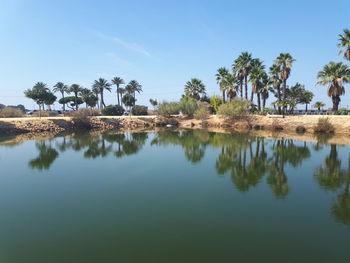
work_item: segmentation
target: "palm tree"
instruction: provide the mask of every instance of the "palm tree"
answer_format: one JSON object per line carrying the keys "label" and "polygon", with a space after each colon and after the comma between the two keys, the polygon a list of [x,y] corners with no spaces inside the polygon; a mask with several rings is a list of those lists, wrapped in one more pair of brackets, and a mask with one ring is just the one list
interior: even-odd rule
{"label": "palm tree", "polygon": [[291,71],[292,63],[296,60],[288,53],[282,53],[276,58],[275,63],[278,68],[279,66],[280,76],[281,81],[282,79],[283,87],[283,98],[285,101],[286,97],[287,79],[289,78]]}
{"label": "palm tree", "polygon": [[321,108],[325,106],[325,104],[323,102],[319,101],[315,102],[315,103],[313,107],[318,109],[319,113],[321,109]]}
{"label": "palm tree", "polygon": [[[66,98],[64,96],[65,93],[69,93],[69,87],[63,83],[61,82],[57,82],[54,86],[53,92],[57,92],[61,93],[62,97],[62,99]],[[63,114],[65,111],[65,103],[63,103]]]}
{"label": "palm tree", "polygon": [[122,106],[122,102],[123,94],[125,94],[126,93],[126,89],[124,88],[120,88],[119,87],[118,92],[120,95],[120,102]]}
{"label": "palm tree", "polygon": [[344,29],[343,34],[340,34],[339,36],[339,40],[338,47],[342,48],[339,53],[339,55],[343,53],[344,54],[344,58],[350,61],[350,30],[348,29]]}
{"label": "palm tree", "polygon": [[198,100],[200,99],[201,95],[203,95],[207,92],[205,90],[205,86],[202,81],[196,78],[193,78],[185,84],[185,88],[184,90],[185,96]]}
{"label": "palm tree", "polygon": [[338,109],[340,100],[340,96],[344,95],[345,93],[344,83],[350,83],[350,71],[349,67],[341,62],[338,63],[334,62],[330,62],[329,64],[325,65],[322,71],[318,72],[317,78],[322,80],[317,82],[317,85],[323,85],[323,86],[327,85],[328,87],[327,91],[327,95],[332,98],[333,107],[333,111],[337,113]]}
{"label": "palm tree", "polygon": [[78,96],[83,89],[79,84],[72,84],[69,89],[69,92],[72,92],[74,94],[75,100],[74,105],[76,110],[78,110]]}
{"label": "palm tree", "polygon": [[248,78],[251,67],[252,60],[252,56],[250,53],[246,52],[242,52],[240,56],[236,59],[233,65],[234,72],[235,72],[239,75],[242,80],[242,85],[244,79],[245,93],[245,99],[248,100]]}
{"label": "palm tree", "polygon": [[265,73],[262,77],[262,83],[261,81],[262,86],[260,88],[260,94],[262,101],[262,109],[264,109],[266,104],[266,101],[269,97],[269,92],[271,89],[270,84],[270,80],[268,76],[265,71]]}
{"label": "palm tree", "polygon": [[92,90],[93,94],[97,97],[97,105],[98,109],[100,109],[99,96],[100,92],[99,88],[95,87],[93,87]]}
{"label": "palm tree", "polygon": [[142,92],[142,85],[141,85],[135,80],[131,80],[125,88],[129,94],[133,95],[134,99],[135,99],[136,92],[138,93]]}
{"label": "palm tree", "polygon": [[117,98],[118,104],[120,107],[120,99],[119,97],[120,85],[125,84],[125,83],[123,79],[119,77],[116,77],[112,79],[112,83],[117,86],[116,92],[117,94]]}
{"label": "palm tree", "polygon": [[223,103],[225,103],[226,102],[225,97],[225,83],[229,74],[229,73],[228,69],[227,69],[223,67],[219,68],[216,75],[215,74],[217,83],[219,85],[220,89],[221,93],[222,91],[222,95]]}
{"label": "palm tree", "polygon": [[[281,82],[280,75],[280,68],[275,64],[273,64],[270,68],[270,72],[272,85],[273,87],[274,93],[277,94],[277,103],[281,102],[281,92],[280,87],[282,80]],[[281,114],[281,108],[282,107],[278,106],[278,113]]]}
{"label": "palm tree", "polygon": [[100,96],[101,108],[105,107],[104,96],[104,90],[112,91],[111,90],[111,85],[106,79],[100,78],[99,79],[94,81],[93,88],[95,88],[99,89]]}
{"label": "palm tree", "polygon": [[228,74],[227,78],[225,80],[225,90],[227,94],[227,98],[231,101],[233,98],[237,96],[238,88],[238,82],[236,76],[233,74]]}
{"label": "palm tree", "polygon": [[250,72],[250,76],[249,80],[252,84],[251,98],[251,102],[253,102],[253,96],[255,92],[257,94],[258,110],[261,110],[260,90],[263,85],[262,84],[262,79],[266,73],[264,69],[265,66],[263,64],[259,59],[254,59],[252,62],[252,66]]}

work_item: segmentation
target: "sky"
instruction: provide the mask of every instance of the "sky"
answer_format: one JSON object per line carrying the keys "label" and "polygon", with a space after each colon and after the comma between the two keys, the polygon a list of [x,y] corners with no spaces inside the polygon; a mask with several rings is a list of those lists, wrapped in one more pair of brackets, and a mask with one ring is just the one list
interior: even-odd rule
{"label": "sky", "polygon": [[[236,57],[243,51],[249,51],[254,57],[263,60],[267,68],[271,66],[275,58],[282,52],[289,52],[296,60],[293,66],[291,76],[288,80],[289,86],[299,82],[315,94],[314,101],[321,100],[331,107],[331,100],[326,95],[326,87],[315,86],[317,73],[330,61],[342,61],[348,64],[338,53],[338,35],[346,28],[350,28],[349,12],[350,8],[350,0],[307,0],[297,0],[271,1],[267,0],[225,1],[199,1],[189,0],[165,1],[69,0],[52,0],[48,1],[30,0],[0,0],[0,103],[8,105],[24,104],[28,109],[33,109],[35,105],[32,101],[24,97],[23,91],[32,87],[38,81],[44,82],[51,88],[58,80],[68,84],[77,83],[89,89],[94,80],[101,77],[109,80],[117,76],[122,77],[126,82],[135,79],[142,85],[143,93],[137,96],[137,104],[149,105],[149,98],[170,101],[179,100],[186,82],[194,77],[202,80],[206,86],[208,95],[221,95],[215,79],[217,69],[223,66],[230,68]],[[106,104],[116,104],[115,88],[111,93],[106,93]],[[341,107],[350,107],[350,91],[342,98]],[[56,103],[56,110],[61,107]],[[350,90],[350,84],[345,89]]]}

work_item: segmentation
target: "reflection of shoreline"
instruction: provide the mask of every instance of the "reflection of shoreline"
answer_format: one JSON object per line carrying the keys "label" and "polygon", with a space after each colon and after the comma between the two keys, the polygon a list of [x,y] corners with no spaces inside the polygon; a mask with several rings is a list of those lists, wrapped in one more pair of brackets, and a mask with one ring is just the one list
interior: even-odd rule
{"label": "reflection of shoreline", "polygon": [[[350,137],[345,135],[330,135],[328,138],[324,139],[322,137],[318,137],[314,134],[308,133],[300,134],[293,132],[278,131],[262,130],[236,130],[217,128],[207,128],[205,129],[197,127],[195,128],[182,128],[170,129],[172,130],[179,131],[202,130],[211,132],[222,133],[232,133],[245,134],[253,136],[261,137],[269,139],[288,139],[301,141],[308,142],[320,142],[329,144],[344,145],[350,145]],[[76,133],[56,133],[47,132],[43,133],[28,133],[19,135],[9,136],[0,136],[0,146],[14,146],[29,140],[45,140],[64,135],[67,136],[74,136]],[[115,133],[135,133],[144,132],[151,133],[166,130],[165,128],[153,128],[149,129],[141,128],[140,129],[126,130],[110,130],[110,132]],[[97,130],[86,132],[92,135],[98,135],[104,132]]]}

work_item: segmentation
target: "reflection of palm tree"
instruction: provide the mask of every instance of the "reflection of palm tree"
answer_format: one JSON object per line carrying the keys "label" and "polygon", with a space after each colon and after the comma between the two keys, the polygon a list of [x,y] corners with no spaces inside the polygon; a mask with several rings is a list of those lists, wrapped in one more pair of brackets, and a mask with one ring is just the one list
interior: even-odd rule
{"label": "reflection of palm tree", "polygon": [[328,190],[335,191],[343,185],[345,185],[344,189],[337,197],[333,203],[331,209],[332,214],[335,218],[338,221],[345,224],[350,225],[350,190],[349,192],[350,184],[350,155],[348,161],[348,165],[347,170],[341,170],[341,160],[338,159],[338,155],[336,145],[331,145],[330,155],[325,158],[324,167],[317,168],[315,172],[315,177],[318,182],[323,189]]}
{"label": "reflection of palm tree", "polygon": [[303,146],[296,146],[293,140],[280,139],[275,141],[272,147],[273,154],[269,162],[270,168],[270,174],[267,181],[272,191],[277,197],[282,198],[286,196],[289,192],[288,179],[285,173],[284,168],[285,164],[290,163],[294,168],[300,165],[304,159],[310,158],[310,151],[305,142]]}
{"label": "reflection of palm tree", "polygon": [[49,169],[52,164],[58,156],[59,155],[57,151],[49,145],[48,147],[45,142],[46,141],[41,141],[35,144],[39,151],[39,156],[36,158],[31,160],[28,164],[32,169],[43,170]]}
{"label": "reflection of palm tree", "polygon": [[339,188],[342,183],[341,180],[341,175],[340,170],[341,164],[341,160],[338,159],[338,155],[336,145],[331,145],[330,154],[325,159],[324,163],[324,167],[317,168],[314,174],[316,179],[321,187],[325,189],[326,190],[335,190]]}

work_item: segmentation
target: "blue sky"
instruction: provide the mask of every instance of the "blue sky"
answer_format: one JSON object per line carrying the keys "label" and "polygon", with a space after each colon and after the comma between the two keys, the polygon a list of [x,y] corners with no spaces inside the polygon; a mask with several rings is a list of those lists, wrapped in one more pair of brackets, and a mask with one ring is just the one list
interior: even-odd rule
{"label": "blue sky", "polygon": [[[292,85],[296,82],[302,83],[315,94],[314,100],[322,100],[330,107],[331,101],[326,95],[325,87],[315,86],[317,72],[329,61],[343,61],[342,57],[338,56],[337,42],[339,33],[345,28],[350,28],[349,12],[350,8],[350,0],[318,1],[310,0],[260,1],[256,0],[246,1],[116,1],[108,0],[102,1],[92,0],[78,1],[0,0],[0,104],[22,104],[33,109],[34,103],[23,96],[23,91],[33,86],[36,81],[43,81],[51,87],[59,80],[68,84],[77,83],[89,88],[94,80],[100,77],[110,79],[118,75],[128,81],[136,78],[143,86],[144,93],[138,97],[138,104],[148,104],[149,97],[161,100],[176,100],[180,98],[185,82],[194,77],[202,79],[206,86],[209,95],[220,94],[214,76],[218,67],[225,66],[231,68],[233,60],[243,51],[249,51],[256,57],[262,59],[268,68],[279,53],[290,52],[296,60],[288,83]],[[106,103],[116,103],[115,92],[106,95]],[[342,98],[341,107],[350,106],[350,94]]]}

